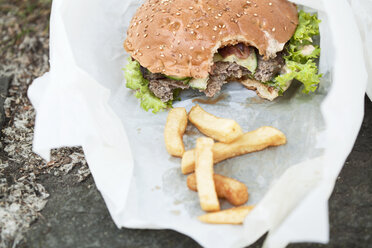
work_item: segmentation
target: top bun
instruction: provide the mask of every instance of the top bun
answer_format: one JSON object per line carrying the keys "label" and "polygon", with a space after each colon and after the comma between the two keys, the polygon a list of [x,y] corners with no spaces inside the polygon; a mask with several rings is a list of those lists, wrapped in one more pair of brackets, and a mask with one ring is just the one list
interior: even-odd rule
{"label": "top bun", "polygon": [[138,9],[131,22],[127,34],[127,38],[124,44],[126,51],[144,67],[154,73],[162,73],[166,75],[181,77],[206,78],[213,64],[213,57],[219,48],[229,45],[234,45],[238,43],[243,43],[257,48],[260,54],[267,58],[275,57],[277,52],[283,50],[284,45],[293,35],[298,23],[298,15],[296,5],[285,0],[161,0],[148,0]]}

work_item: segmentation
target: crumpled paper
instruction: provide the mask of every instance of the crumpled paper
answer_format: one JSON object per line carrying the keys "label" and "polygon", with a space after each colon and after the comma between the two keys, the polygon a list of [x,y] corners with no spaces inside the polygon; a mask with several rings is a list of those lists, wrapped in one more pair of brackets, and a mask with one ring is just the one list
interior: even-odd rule
{"label": "crumpled paper", "polygon": [[[35,134],[33,146],[34,151],[49,160],[51,148],[81,145],[98,189],[102,194],[112,217],[118,227],[164,229],[174,229],[191,237],[205,247],[239,247],[251,244],[269,230],[264,247],[284,247],[291,242],[328,242],[329,235],[327,202],[338,174],[354,143],[362,121],[364,97],[367,81],[363,44],[368,39],[362,39],[355,17],[347,0],[300,0],[292,1],[317,11],[322,22],[320,27],[322,55],[320,61],[320,71],[325,75],[316,94],[302,95],[300,85],[293,85],[284,96],[273,102],[264,101],[237,83],[230,84],[224,90],[222,100],[214,105],[202,104],[203,108],[217,115],[236,119],[246,132],[264,125],[276,126],[287,135],[288,141],[287,145],[231,159],[215,166],[216,172],[239,179],[247,184],[250,194],[249,204],[256,204],[255,208],[247,217],[243,226],[221,225],[211,225],[200,223],[196,217],[202,213],[198,204],[197,194],[186,189],[185,177],[180,173],[180,160],[169,156],[165,150],[163,136],[166,112],[155,115],[142,110],[132,92],[124,87],[122,70],[127,56],[122,47],[128,23],[141,1],[101,0],[86,0],[76,1],[54,0],[50,25],[50,72],[35,80],[29,90],[29,96],[36,110]],[[201,95],[186,92],[175,106],[185,106],[188,110]],[[194,146],[195,139],[201,134],[190,125],[184,140],[188,149]],[[227,202],[221,201],[223,208],[231,207]],[[361,8],[353,5],[354,11]]]}

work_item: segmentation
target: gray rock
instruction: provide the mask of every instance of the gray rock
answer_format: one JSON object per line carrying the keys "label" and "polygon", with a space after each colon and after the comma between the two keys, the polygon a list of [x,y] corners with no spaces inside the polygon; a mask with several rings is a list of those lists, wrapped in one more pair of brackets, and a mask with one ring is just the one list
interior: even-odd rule
{"label": "gray rock", "polygon": [[[5,118],[4,109],[4,102],[7,95],[9,84],[11,80],[11,78],[7,77],[0,77],[0,131],[1,129]],[[1,138],[1,134],[0,132],[0,136]]]}

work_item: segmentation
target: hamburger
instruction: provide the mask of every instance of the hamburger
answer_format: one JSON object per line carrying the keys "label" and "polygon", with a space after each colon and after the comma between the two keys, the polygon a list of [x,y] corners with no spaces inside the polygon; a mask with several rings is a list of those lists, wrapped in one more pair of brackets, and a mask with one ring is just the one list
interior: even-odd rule
{"label": "hamburger", "polygon": [[284,93],[294,79],[303,83],[303,92],[307,93],[315,91],[320,80],[316,60],[320,54],[320,48],[313,43],[314,37],[319,35],[319,21],[316,15],[297,10],[296,5],[285,0],[183,0],[147,0],[136,12],[129,25],[124,46],[130,57],[124,70],[127,87],[136,91],[135,96],[140,99],[141,105],[146,111],[152,109],[154,113],[170,106],[182,89],[194,89],[204,93],[208,97],[212,97],[219,93],[223,85],[231,81],[238,81],[248,89],[256,91],[258,96],[271,101]]}

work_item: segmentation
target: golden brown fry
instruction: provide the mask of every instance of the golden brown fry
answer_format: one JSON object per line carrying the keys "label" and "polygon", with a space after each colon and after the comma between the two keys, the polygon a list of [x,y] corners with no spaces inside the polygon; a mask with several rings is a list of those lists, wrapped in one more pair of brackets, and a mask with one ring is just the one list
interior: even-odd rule
{"label": "golden brown fry", "polygon": [[242,224],[245,218],[248,214],[254,207],[255,206],[240,206],[242,207],[238,207],[220,211],[199,216],[199,220],[206,223],[215,224]]}
{"label": "golden brown fry", "polygon": [[219,203],[216,192],[213,177],[213,155],[212,148],[214,143],[212,138],[198,138],[196,143],[195,158],[196,156],[195,164],[195,168],[196,180],[198,189],[198,193],[201,207],[204,211],[218,211],[220,208]]}
{"label": "golden brown fry", "polygon": [[193,149],[191,150],[185,151],[182,157],[181,164],[181,169],[183,174],[188,174],[193,172],[194,171],[195,155],[195,149]]}
{"label": "golden brown fry", "polygon": [[[263,126],[253,131],[245,133],[245,134],[236,140],[229,144],[221,143],[215,143],[213,147],[213,152],[214,164],[229,158],[253,152],[262,150],[268,147],[273,146],[277,146],[282,145],[286,143],[286,137],[282,132],[275,128],[267,126]],[[187,174],[193,172],[195,167],[195,158],[194,149],[185,152],[182,158],[182,173]]]}
{"label": "golden brown fry", "polygon": [[[238,206],[243,204],[247,202],[249,197],[248,191],[246,186],[242,183],[237,180],[231,178],[216,174],[215,173],[213,177],[214,181],[217,195],[220,198],[224,198],[233,205]],[[188,188],[194,191],[197,191],[196,177],[194,173],[187,176],[187,184]]]}
{"label": "golden brown fry", "polygon": [[166,148],[169,154],[174,156],[181,157],[185,151],[183,141],[183,135],[185,131],[187,124],[187,113],[185,108],[174,108],[169,111],[164,131],[164,136]]}
{"label": "golden brown fry", "polygon": [[220,142],[229,143],[235,140],[243,134],[243,132],[241,128],[237,122],[233,120],[229,119],[220,118],[213,115],[209,113],[204,110],[197,104],[190,110],[188,117],[191,123],[192,123],[198,128],[200,132]]}

